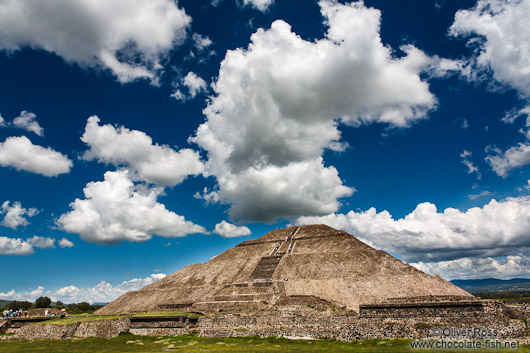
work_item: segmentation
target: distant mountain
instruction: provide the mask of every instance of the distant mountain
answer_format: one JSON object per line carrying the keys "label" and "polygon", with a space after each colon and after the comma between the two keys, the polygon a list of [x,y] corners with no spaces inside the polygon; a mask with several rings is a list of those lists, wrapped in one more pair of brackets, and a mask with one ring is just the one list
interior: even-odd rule
{"label": "distant mountain", "polygon": [[490,278],[478,279],[466,280],[462,279],[452,280],[451,283],[473,294],[478,293],[496,293],[508,291],[508,292],[521,293],[530,293],[530,279],[522,278],[516,278],[508,280],[505,280]]}
{"label": "distant mountain", "polygon": [[3,306],[11,302],[10,300],[0,300],[0,306]]}

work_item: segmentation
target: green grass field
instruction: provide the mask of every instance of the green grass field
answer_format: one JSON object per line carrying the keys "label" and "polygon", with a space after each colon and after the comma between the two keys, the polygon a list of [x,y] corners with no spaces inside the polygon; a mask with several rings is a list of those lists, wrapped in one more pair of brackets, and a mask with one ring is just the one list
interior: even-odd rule
{"label": "green grass field", "polygon": [[[409,340],[402,339],[384,340],[372,340],[345,342],[330,340],[295,340],[251,337],[241,338],[204,338],[193,335],[188,335],[177,337],[159,337],[137,336],[127,333],[112,339],[105,339],[93,338],[81,340],[41,340],[31,341],[9,340],[0,341],[0,352],[140,352],[278,352],[419,352],[430,352],[426,350],[411,349]],[[525,346],[520,350],[472,350],[472,352],[530,352],[530,347]],[[461,350],[431,350],[435,352],[466,352]]]}

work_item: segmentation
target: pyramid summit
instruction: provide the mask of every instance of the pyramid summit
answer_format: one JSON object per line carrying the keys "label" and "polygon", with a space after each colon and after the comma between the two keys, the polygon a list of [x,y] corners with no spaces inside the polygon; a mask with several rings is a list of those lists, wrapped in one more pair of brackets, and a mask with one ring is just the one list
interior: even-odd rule
{"label": "pyramid summit", "polygon": [[306,225],[274,230],[254,240],[245,241],[204,263],[190,265],[140,290],[126,293],[97,312],[104,313],[150,312],[167,310],[224,311],[248,309],[264,309],[295,304],[299,301],[311,300],[356,310],[363,304],[381,303],[391,301],[410,301],[418,298],[475,299],[472,295],[436,275],[429,275],[382,251],[373,248],[345,232],[337,230],[325,225]]}

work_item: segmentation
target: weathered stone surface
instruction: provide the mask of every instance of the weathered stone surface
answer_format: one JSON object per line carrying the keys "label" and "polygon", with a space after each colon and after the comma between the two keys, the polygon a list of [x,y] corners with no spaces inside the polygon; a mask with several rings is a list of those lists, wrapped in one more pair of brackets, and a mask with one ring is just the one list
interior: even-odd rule
{"label": "weathered stone surface", "polygon": [[[475,314],[455,316],[451,315],[419,316],[416,311],[422,306],[402,306],[400,310],[411,310],[400,317],[364,317],[355,313],[322,311],[301,306],[286,310],[256,312],[222,313],[207,317],[200,317],[193,320],[170,319],[163,317],[158,320],[154,317],[147,320],[142,318],[120,319],[81,322],[73,325],[29,324],[17,330],[16,338],[30,339],[49,338],[55,339],[77,337],[114,337],[120,332],[128,331],[134,334],[158,336],[162,335],[177,336],[188,333],[197,333],[205,337],[236,337],[247,336],[274,337],[302,337],[318,339],[327,338],[342,340],[356,340],[378,338],[425,338],[432,339],[441,338],[432,333],[443,329],[456,330],[497,330],[495,338],[506,339],[524,336],[526,332],[525,324],[518,318],[513,320],[502,304],[488,301],[481,306],[470,305],[466,311],[470,312],[476,310]],[[427,303],[430,311],[438,305],[441,312],[447,309],[442,303]]]}
{"label": "weathered stone surface", "polygon": [[72,336],[83,338],[93,337],[110,338],[118,336],[122,332],[128,332],[130,327],[130,320],[127,318],[123,318],[119,319],[109,320],[91,321],[81,322],[77,328],[73,333]]}
{"label": "weathered stone surface", "polygon": [[[473,299],[473,296],[440,277],[426,274],[382,251],[372,248],[347,233],[322,225],[313,225],[274,230],[255,240],[243,242],[205,263],[190,265],[138,291],[127,293],[98,311],[98,313],[119,313],[170,310],[176,307],[192,310],[211,311],[261,310],[281,306],[288,297],[312,296],[356,311],[360,304],[383,302],[390,298],[405,299],[411,297],[440,296],[455,296]],[[259,284],[267,284],[270,288],[264,291],[256,290]]]}
{"label": "weathered stone surface", "polygon": [[68,325],[56,325],[34,324],[27,324],[16,330],[15,337],[22,339],[41,339],[45,338],[50,339],[60,339],[65,338],[67,333],[71,327],[76,326],[76,324]]}

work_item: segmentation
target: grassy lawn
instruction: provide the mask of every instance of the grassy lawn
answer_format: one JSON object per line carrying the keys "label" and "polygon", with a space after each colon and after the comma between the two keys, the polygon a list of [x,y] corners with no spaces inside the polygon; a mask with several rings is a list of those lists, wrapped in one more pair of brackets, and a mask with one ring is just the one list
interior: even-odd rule
{"label": "grassy lawn", "polygon": [[[188,335],[177,337],[159,337],[137,336],[127,333],[113,339],[105,339],[93,338],[81,340],[48,340],[26,341],[12,340],[0,341],[0,352],[166,352],[170,351],[187,352],[429,352],[425,350],[411,349],[409,345],[410,341],[404,339],[382,340],[371,340],[346,342],[327,340],[312,341],[249,337],[243,338],[203,338],[192,335]],[[530,347],[526,346],[519,350],[505,350],[505,352],[530,352]],[[464,352],[464,350],[433,350],[433,352]],[[471,352],[503,352],[489,349],[485,350],[474,350]]]}

